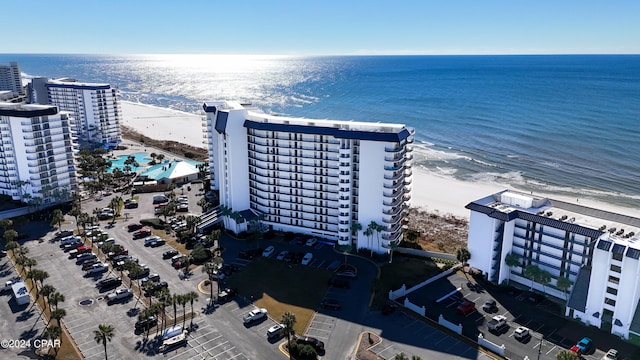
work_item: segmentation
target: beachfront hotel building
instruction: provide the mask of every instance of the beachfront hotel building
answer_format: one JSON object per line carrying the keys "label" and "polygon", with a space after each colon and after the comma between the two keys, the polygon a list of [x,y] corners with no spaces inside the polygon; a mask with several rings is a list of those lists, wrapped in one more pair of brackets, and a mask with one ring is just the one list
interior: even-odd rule
{"label": "beachfront hotel building", "polygon": [[33,103],[56,105],[61,111],[67,111],[71,113],[74,119],[72,125],[81,140],[110,147],[116,147],[121,141],[121,132],[120,127],[122,116],[117,90],[113,88],[108,84],[88,83],[83,83],[67,78],[51,80],[44,78],[34,78],[29,87],[29,97]]}
{"label": "beachfront hotel building", "polygon": [[[640,218],[619,214],[566,202],[510,191],[503,191],[469,203],[466,208],[470,210],[468,248],[471,254],[469,266],[482,272],[487,279],[496,283],[515,282],[566,302],[566,315],[621,337],[640,339],[640,242]],[[526,278],[524,269],[531,265],[550,274],[549,282]],[[507,256],[517,259],[517,265],[507,266]],[[562,277],[569,280],[567,289],[557,282]]]}
{"label": "beachfront hotel building", "polygon": [[[206,102],[203,106],[206,116],[204,125],[208,148],[212,189],[219,191],[220,203],[240,216],[226,216],[225,225],[235,231],[249,230],[257,215],[262,225],[275,230],[295,232],[329,240],[338,244],[370,249],[378,253],[384,253],[402,239],[404,221],[410,201],[412,173],[411,167],[413,135],[411,130],[399,124],[327,120],[316,120],[269,115],[251,106],[234,102]],[[373,226],[369,236],[364,234],[373,222]]]}
{"label": "beachfront hotel building", "polygon": [[71,127],[72,117],[67,113],[58,111],[57,107],[49,105],[0,103],[0,136],[2,140],[0,147],[0,193],[11,196],[14,200],[25,201],[29,199],[38,199],[39,204],[47,204],[62,200],[73,190],[77,188],[76,169],[74,158],[74,154],[77,150],[77,142]]}
{"label": "beachfront hotel building", "polygon": [[21,74],[18,64],[15,62],[11,62],[8,66],[0,64],[0,91],[10,91],[16,96],[24,96],[25,94],[22,83]]}

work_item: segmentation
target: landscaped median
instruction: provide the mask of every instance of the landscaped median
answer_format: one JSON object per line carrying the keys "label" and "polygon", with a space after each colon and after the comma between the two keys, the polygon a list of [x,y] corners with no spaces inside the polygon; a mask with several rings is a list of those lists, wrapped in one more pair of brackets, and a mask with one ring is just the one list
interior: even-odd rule
{"label": "landscaped median", "polygon": [[327,283],[333,272],[322,269],[311,268],[300,265],[292,265],[270,259],[259,258],[229,278],[229,287],[237,288],[240,295],[244,297],[249,301],[253,301],[256,306],[266,308],[273,319],[279,322],[286,311],[296,315],[296,322],[294,329],[297,334],[303,334],[311,320],[320,301],[326,292]]}

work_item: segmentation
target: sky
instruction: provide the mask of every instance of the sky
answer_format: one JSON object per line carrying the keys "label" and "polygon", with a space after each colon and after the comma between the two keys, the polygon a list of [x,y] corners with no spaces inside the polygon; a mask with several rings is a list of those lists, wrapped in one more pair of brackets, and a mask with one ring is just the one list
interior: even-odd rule
{"label": "sky", "polygon": [[118,0],[102,1],[80,0],[46,0],[16,1],[0,0],[0,22],[5,33],[0,42],[0,53],[155,54],[195,53],[312,55],[379,54],[573,54],[577,53],[640,54],[640,0],[605,1],[601,0],[540,0],[532,1],[510,0],[401,0],[391,1],[369,0],[330,0],[316,1],[294,0],[152,0]]}

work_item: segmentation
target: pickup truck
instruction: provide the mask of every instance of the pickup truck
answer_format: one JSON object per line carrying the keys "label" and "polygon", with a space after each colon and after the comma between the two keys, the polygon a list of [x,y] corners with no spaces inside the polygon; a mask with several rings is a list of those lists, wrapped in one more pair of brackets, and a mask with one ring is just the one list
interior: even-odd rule
{"label": "pickup truck", "polygon": [[251,311],[247,314],[243,316],[243,323],[247,326],[255,322],[261,321],[266,319],[267,317],[267,310],[263,308],[259,308]]}
{"label": "pickup truck", "polygon": [[133,292],[131,289],[127,288],[120,288],[114,292],[107,295],[106,299],[108,303],[110,303],[128,298],[133,296]]}
{"label": "pickup truck", "polygon": [[501,315],[495,315],[487,324],[488,329],[492,331],[497,331],[499,330],[507,324],[507,319],[505,316]]}

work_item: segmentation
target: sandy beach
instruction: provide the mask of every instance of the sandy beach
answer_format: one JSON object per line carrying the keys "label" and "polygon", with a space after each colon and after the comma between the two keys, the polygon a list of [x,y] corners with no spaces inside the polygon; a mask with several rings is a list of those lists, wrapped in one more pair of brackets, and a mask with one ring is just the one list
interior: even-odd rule
{"label": "sandy beach", "polygon": [[[460,217],[469,218],[469,211],[464,207],[470,202],[500,191],[506,189],[517,189],[508,184],[460,181],[452,177],[446,177],[433,174],[418,166],[414,166],[413,171],[412,195],[411,206],[442,214],[450,214]],[[206,144],[203,140],[202,119],[200,115],[147,105],[122,101],[121,105],[123,116],[122,125],[130,128],[153,139],[162,140],[171,140],[206,149]],[[572,197],[550,194],[536,193],[535,195],[542,196],[631,216],[637,216],[637,210],[616,205],[591,200],[580,196]]]}

